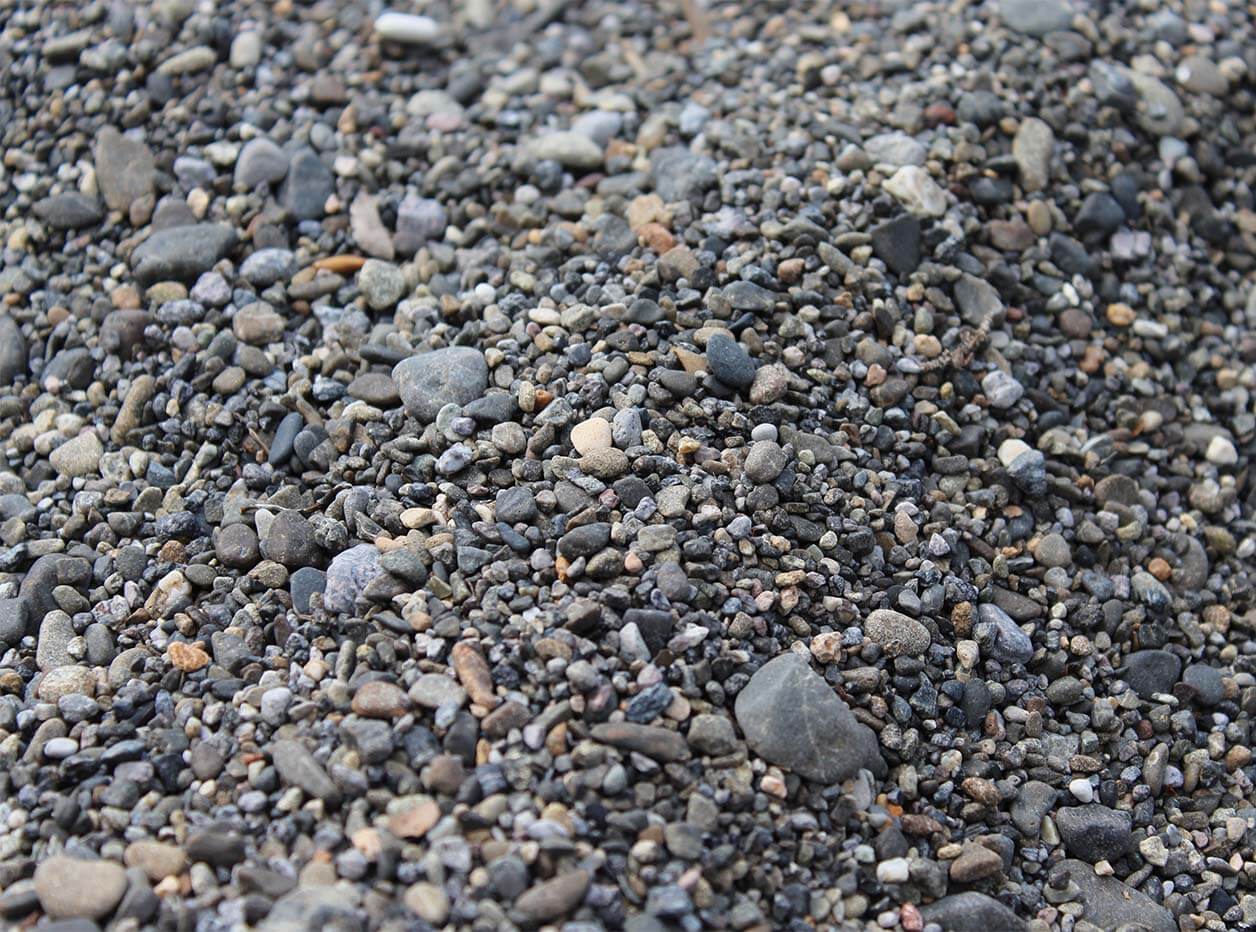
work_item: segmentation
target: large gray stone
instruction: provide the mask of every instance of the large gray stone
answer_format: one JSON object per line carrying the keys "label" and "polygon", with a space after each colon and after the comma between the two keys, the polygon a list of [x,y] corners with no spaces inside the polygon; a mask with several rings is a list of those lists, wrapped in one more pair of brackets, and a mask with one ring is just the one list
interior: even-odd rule
{"label": "large gray stone", "polygon": [[323,606],[330,612],[352,612],[355,601],[370,581],[383,572],[380,562],[380,551],[374,545],[360,544],[337,555],[332,561],[326,573],[323,595]]}
{"label": "large gray stone", "polygon": [[1068,29],[1072,19],[1072,12],[1066,0],[1001,0],[1000,11],[1005,23],[1013,30],[1032,36],[1042,36],[1048,33]]}
{"label": "large gray stone", "polygon": [[308,795],[322,800],[333,806],[340,804],[341,791],[303,744],[296,740],[286,739],[275,742],[271,749],[272,761],[282,781],[286,784],[298,787]]}
{"label": "large gray stone", "polygon": [[132,252],[131,262],[136,279],[145,286],[163,280],[193,281],[231,251],[236,242],[236,234],[229,226],[219,224],[203,223],[161,230],[153,234]]}
{"label": "large gray stone", "polygon": [[482,352],[476,348],[458,346],[444,348],[411,357],[395,365],[392,374],[403,403],[408,413],[424,422],[433,421],[441,408],[450,403],[465,405],[483,396],[488,386],[488,365]]}
{"label": "large gray stone", "polygon": [[990,932],[1023,932],[1027,927],[1027,922],[1002,903],[985,894],[975,891],[970,891],[948,896],[920,908],[921,916],[925,923],[936,923],[946,932],[973,932],[978,929]]}
{"label": "large gray stone", "polygon": [[737,721],[753,751],[769,761],[815,781],[829,783],[840,782],[854,775],[862,767],[881,775],[887,770],[874,733],[855,719],[848,706],[802,657],[788,652],[761,667],[737,697],[734,710]]}
{"label": "large gray stone", "polygon": [[43,910],[50,919],[102,919],[114,910],[126,891],[127,885],[126,871],[119,863],[102,860],[83,860],[64,855],[55,855],[42,861],[36,869],[34,877],[35,890]]}
{"label": "large gray stone", "polygon": [[260,932],[309,932],[314,929],[320,932],[359,932],[366,927],[365,915],[344,889],[330,886],[312,886],[296,889],[280,898],[258,928]]}
{"label": "large gray stone", "polygon": [[1081,892],[1076,901],[1084,907],[1083,919],[1104,929],[1114,929],[1124,926],[1154,932],[1177,932],[1178,926],[1170,911],[1139,891],[1114,877],[1097,875],[1093,867],[1081,860],[1065,859],[1055,868],[1063,872],[1071,882],[1077,884]]}

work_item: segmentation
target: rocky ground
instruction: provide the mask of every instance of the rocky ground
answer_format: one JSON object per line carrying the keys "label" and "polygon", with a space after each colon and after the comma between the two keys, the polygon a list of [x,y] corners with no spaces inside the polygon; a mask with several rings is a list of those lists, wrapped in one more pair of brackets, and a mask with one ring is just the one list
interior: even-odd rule
{"label": "rocky ground", "polygon": [[1243,0],[740,3],[477,0],[386,10],[375,0],[0,2],[0,790],[0,920],[49,930],[566,929],[1226,930],[1256,927],[1256,604],[1256,484],[1256,27]]}

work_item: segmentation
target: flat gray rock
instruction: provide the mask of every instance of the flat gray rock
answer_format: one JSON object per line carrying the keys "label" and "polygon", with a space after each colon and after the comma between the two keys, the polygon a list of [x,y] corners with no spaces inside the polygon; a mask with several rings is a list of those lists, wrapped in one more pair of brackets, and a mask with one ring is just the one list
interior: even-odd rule
{"label": "flat gray rock", "polygon": [[298,787],[309,796],[323,800],[333,806],[338,804],[341,798],[340,790],[313,756],[300,741],[293,740],[281,740],[274,743],[270,750],[275,769],[284,783]]}
{"label": "flat gray rock", "polygon": [[801,656],[791,652],[777,657],[760,668],[738,695],[735,704],[735,717],[752,750],[767,760],[817,782],[834,783],[846,780],[865,767],[881,775],[886,769],[874,732],[856,720],[847,705]]}
{"label": "flat gray rock", "polygon": [[203,223],[189,226],[176,227],[155,232],[132,252],[131,263],[136,278],[141,284],[148,285],[161,280],[193,281],[231,251],[236,243],[236,233],[231,227],[218,224]]}
{"label": "flat gray rock", "polygon": [[1038,37],[1069,28],[1072,20],[1072,11],[1065,0],[1001,0],[1000,9],[1004,22],[1013,30],[1032,36]]}
{"label": "flat gray rock", "polygon": [[1106,930],[1115,929],[1126,925],[1150,932],[1177,932],[1178,926],[1170,911],[1136,889],[1115,878],[1097,875],[1092,866],[1080,860],[1064,859],[1056,869],[1064,872],[1070,881],[1082,889],[1077,901],[1084,907],[1083,919]]}
{"label": "flat gray rock", "polygon": [[1011,909],[988,895],[975,891],[969,891],[944,897],[933,903],[920,907],[921,916],[925,923],[935,923],[947,932],[1021,932],[1028,928],[1028,923],[1016,915]]}

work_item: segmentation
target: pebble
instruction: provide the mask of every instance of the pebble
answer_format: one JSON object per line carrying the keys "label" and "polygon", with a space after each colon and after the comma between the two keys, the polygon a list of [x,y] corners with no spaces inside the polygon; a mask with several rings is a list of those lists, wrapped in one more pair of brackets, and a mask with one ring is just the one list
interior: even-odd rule
{"label": "pebble", "polygon": [[94,137],[93,153],[97,184],[107,207],[111,210],[127,213],[135,203],[153,193],[156,181],[156,166],[153,154],[144,142],[132,135],[123,133],[113,126],[104,125]]}
{"label": "pebble", "polygon": [[[1012,152],[1019,172],[1022,188],[1028,193],[1040,191],[1047,187],[1050,180],[1055,141],[1053,130],[1041,119],[1032,117],[1022,121],[1013,141]],[[1025,0],[1012,0],[1018,5]]]}
{"label": "pebble", "polygon": [[717,332],[708,338],[705,355],[711,374],[723,384],[734,389],[748,389],[753,382],[755,375],[755,364],[744,348],[729,334],[722,332]]}
{"label": "pebble", "polygon": [[928,630],[921,622],[899,612],[887,609],[879,609],[870,613],[865,622],[864,629],[868,637],[882,648],[890,657],[907,656],[918,657],[924,654],[931,642],[931,636]]}
{"label": "pebble", "polygon": [[444,44],[447,40],[446,32],[439,22],[428,16],[403,13],[390,10],[379,15],[374,22],[375,31],[382,40],[427,46],[438,46]]}
{"label": "pebble", "polygon": [[34,871],[34,886],[41,908],[48,917],[55,920],[78,919],[100,920],[109,915],[121,900],[127,888],[127,876],[123,867],[111,861],[101,860],[83,860],[65,855],[54,855],[41,862]]}
{"label": "pebble", "polygon": [[903,165],[885,182],[885,190],[895,198],[910,212],[917,215],[929,217],[941,217],[947,212],[947,202],[944,192],[930,177],[927,171],[915,165]]}
{"label": "pebble", "polygon": [[49,456],[49,461],[53,468],[61,475],[72,478],[83,477],[97,473],[101,456],[105,451],[100,439],[94,431],[86,431],[56,447]]}

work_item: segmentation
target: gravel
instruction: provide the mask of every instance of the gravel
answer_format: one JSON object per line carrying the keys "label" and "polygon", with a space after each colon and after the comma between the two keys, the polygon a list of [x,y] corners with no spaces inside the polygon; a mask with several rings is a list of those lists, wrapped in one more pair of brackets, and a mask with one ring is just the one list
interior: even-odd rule
{"label": "gravel", "polygon": [[0,67],[13,89],[0,113],[0,923],[47,929],[747,929],[1236,929],[1256,927],[1253,520],[1256,204],[1253,21],[1242,5],[1004,0],[759,7],[624,2],[403,5],[257,2],[53,5],[33,0],[6,8]]}

